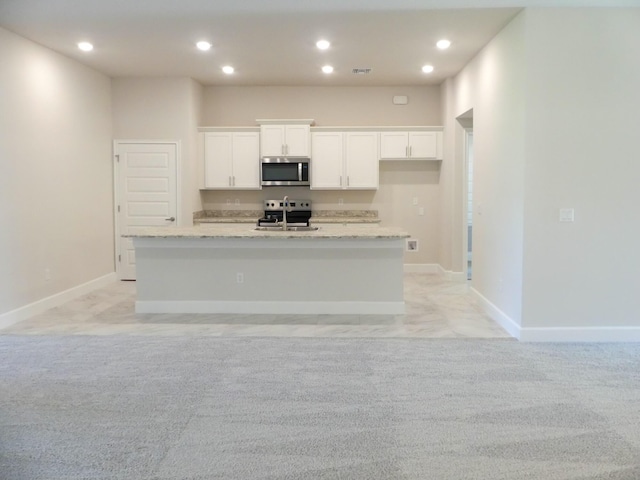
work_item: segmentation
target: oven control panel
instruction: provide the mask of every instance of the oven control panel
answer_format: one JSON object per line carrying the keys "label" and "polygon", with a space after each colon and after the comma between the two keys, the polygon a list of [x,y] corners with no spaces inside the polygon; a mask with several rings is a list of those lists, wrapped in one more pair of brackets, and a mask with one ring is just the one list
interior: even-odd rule
{"label": "oven control panel", "polygon": [[[288,211],[304,211],[311,210],[311,200],[292,199],[288,201],[289,207]],[[283,210],[283,199],[276,200],[265,200],[265,211],[279,211]]]}

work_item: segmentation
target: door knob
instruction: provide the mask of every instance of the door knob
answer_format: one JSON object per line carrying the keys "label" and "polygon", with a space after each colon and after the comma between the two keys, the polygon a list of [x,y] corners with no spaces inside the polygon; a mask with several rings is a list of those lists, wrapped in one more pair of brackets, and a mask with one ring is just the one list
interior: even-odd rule
{"label": "door knob", "polygon": [[173,222],[174,220],[175,222],[175,217],[171,216],[173,217],[166,218],[165,220]]}

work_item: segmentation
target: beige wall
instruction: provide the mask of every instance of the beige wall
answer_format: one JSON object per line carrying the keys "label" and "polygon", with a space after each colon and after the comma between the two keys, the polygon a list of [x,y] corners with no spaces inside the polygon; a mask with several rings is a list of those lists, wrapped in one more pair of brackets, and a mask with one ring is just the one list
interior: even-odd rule
{"label": "beige wall", "polygon": [[[634,290],[640,259],[636,252],[640,226],[633,212],[640,199],[640,164],[637,160],[637,127],[640,123],[640,98],[637,94],[640,71],[635,52],[640,51],[640,9],[555,9],[528,9],[521,13],[472,60],[458,76],[442,85],[446,132],[442,180],[443,189],[440,258],[455,268],[459,263],[458,232],[462,232],[462,209],[458,202],[463,175],[460,128],[456,126],[455,117],[473,107],[474,117],[475,169],[474,184],[474,288],[519,327],[523,339],[583,339],[625,338],[625,328],[640,326],[640,299]],[[575,208],[575,223],[559,223],[560,208]]]}
{"label": "beige wall", "polygon": [[[256,119],[271,118],[307,118],[314,119],[317,126],[376,126],[413,125],[440,125],[441,120],[439,87],[433,86],[363,87],[286,87],[255,86],[257,87],[206,87],[204,121],[206,126],[254,126]],[[392,98],[396,95],[406,95],[410,99],[407,105],[393,105]]]}
{"label": "beige wall", "polygon": [[116,140],[176,140],[180,142],[181,150],[181,197],[182,207],[178,221],[180,225],[191,225],[193,211],[201,209],[197,183],[198,160],[197,151],[197,126],[202,118],[202,87],[191,78],[112,78],[113,100],[113,135]]}
{"label": "beige wall", "polygon": [[[638,150],[638,128],[640,124],[640,61],[640,9],[531,9],[527,14],[528,77],[525,206],[524,294],[523,327],[640,326],[640,297],[637,292],[640,257],[638,250],[640,222],[636,209],[640,202],[640,164]],[[575,223],[559,223],[559,208],[575,208]]]}
{"label": "beige wall", "polygon": [[[0,314],[4,313],[111,273],[114,269],[110,82],[108,77],[56,53],[0,28],[0,163]],[[45,278],[45,269],[50,271],[50,281]]]}
{"label": "beige wall", "polygon": [[525,13],[520,14],[508,25],[455,77],[442,86],[446,109],[445,154],[443,165],[442,231],[443,241],[439,251],[444,267],[460,272],[463,267],[463,230],[466,226],[466,207],[463,203],[464,168],[463,129],[455,118],[473,108],[474,156],[473,287],[517,324],[521,321],[523,233],[525,106],[525,42]]}
{"label": "beige wall", "polygon": [[[205,87],[204,119],[206,126],[254,126],[258,118],[312,118],[317,126],[353,126],[440,125],[441,117],[439,87],[398,86],[361,88],[345,87]],[[440,162],[380,162],[380,188],[376,191],[318,191],[272,188],[254,192],[202,192],[203,207],[210,209],[227,208],[227,199],[235,206],[235,199],[240,201],[240,208],[261,210],[263,199],[301,194],[313,200],[315,209],[369,209],[378,210],[383,225],[403,227],[419,242],[419,251],[405,254],[405,262],[415,264],[436,264],[438,259]],[[407,95],[410,102],[405,106],[392,105],[393,95]],[[424,207],[424,216],[418,215],[418,207]],[[418,198],[419,206],[413,206],[413,198]]]}

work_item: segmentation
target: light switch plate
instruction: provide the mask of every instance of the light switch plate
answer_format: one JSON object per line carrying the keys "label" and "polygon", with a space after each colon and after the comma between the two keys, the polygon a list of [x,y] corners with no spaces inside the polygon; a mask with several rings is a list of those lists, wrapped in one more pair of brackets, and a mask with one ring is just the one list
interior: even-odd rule
{"label": "light switch plate", "polygon": [[574,209],[572,208],[561,208],[559,211],[559,221],[562,222],[574,222]]}

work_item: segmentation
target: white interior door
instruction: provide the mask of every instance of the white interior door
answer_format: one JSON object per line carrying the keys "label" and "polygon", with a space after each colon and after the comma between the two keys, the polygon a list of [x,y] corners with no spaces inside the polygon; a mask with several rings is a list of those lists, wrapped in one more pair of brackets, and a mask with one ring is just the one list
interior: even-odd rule
{"label": "white interior door", "polygon": [[130,238],[122,238],[122,235],[134,233],[144,227],[175,227],[178,223],[178,191],[177,186],[178,144],[167,142],[115,142],[116,164],[116,269],[120,280],[135,280],[135,252]]}

